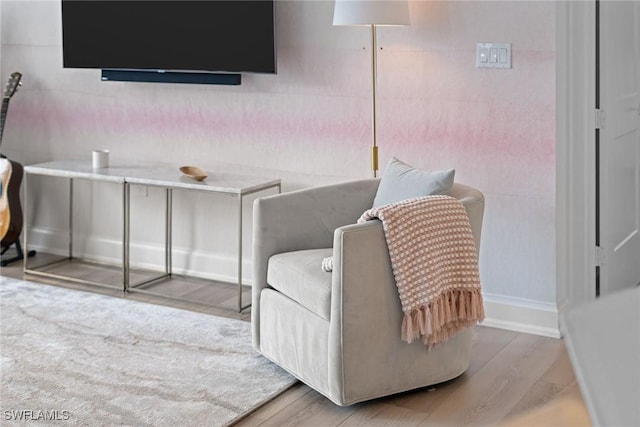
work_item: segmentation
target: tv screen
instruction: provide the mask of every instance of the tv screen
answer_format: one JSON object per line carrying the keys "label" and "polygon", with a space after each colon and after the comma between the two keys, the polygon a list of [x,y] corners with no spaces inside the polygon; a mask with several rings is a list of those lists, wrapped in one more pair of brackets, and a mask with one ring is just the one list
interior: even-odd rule
{"label": "tv screen", "polygon": [[214,0],[177,1],[173,0],[146,0],[138,1],[116,0],[62,0],[63,67],[68,68],[128,69],[180,71],[276,73],[274,0],[249,1],[241,0],[222,1]]}

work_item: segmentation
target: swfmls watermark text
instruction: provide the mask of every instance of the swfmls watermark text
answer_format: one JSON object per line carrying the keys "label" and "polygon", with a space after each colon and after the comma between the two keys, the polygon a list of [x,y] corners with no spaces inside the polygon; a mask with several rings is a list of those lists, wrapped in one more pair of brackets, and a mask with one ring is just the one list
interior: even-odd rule
{"label": "swfmls watermark text", "polygon": [[27,410],[22,409],[18,410],[3,410],[2,413],[3,419],[7,421],[66,421],[70,419],[70,411],[66,410]]}

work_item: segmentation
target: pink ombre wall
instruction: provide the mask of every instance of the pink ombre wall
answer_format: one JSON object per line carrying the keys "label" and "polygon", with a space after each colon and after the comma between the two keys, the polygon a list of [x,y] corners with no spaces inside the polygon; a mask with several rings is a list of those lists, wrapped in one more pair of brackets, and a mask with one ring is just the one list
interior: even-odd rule
{"label": "pink ombre wall", "polygon": [[[365,27],[332,27],[333,1],[284,1],[277,4],[279,74],[275,75],[244,75],[241,87],[100,82],[98,70],[62,69],[60,6],[56,1],[1,1],[2,24],[2,80],[16,69],[24,74],[24,87],[12,100],[2,151],[26,164],[56,159],[89,158],[93,148],[109,148],[114,162],[147,159],[177,167],[184,164],[210,165],[216,162],[238,165],[283,178],[285,190],[369,176],[370,106],[369,34]],[[488,299],[555,308],[555,2],[411,1],[412,26],[379,29],[378,135],[381,169],[393,155],[417,166],[434,169],[455,167],[457,181],[473,185],[486,193],[486,205],[481,258],[483,287]],[[512,42],[513,68],[501,70],[475,68],[475,45],[479,42]],[[55,220],[35,214],[34,221],[55,227]],[[225,252],[222,247],[207,250]]]}

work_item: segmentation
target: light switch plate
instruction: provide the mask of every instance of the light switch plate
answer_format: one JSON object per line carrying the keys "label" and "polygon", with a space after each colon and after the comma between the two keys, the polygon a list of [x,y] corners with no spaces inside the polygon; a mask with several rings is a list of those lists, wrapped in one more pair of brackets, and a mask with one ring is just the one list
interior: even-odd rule
{"label": "light switch plate", "polygon": [[476,68],[511,68],[511,43],[476,43]]}

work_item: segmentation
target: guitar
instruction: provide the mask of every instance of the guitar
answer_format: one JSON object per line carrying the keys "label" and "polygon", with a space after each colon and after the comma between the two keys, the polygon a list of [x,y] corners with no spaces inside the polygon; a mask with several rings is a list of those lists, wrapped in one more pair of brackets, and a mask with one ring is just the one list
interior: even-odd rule
{"label": "guitar", "polygon": [[10,212],[7,194],[7,190],[12,172],[11,164],[9,160],[4,158],[0,158],[0,236],[3,240],[8,231],[10,222]]}
{"label": "guitar", "polygon": [[[3,155],[0,154],[0,235],[3,252],[10,246],[18,241],[22,228],[23,222],[22,211],[20,203],[19,192],[23,174],[23,166],[19,163],[8,159]],[[22,74],[14,71],[11,75],[3,93],[2,107],[0,111],[0,146],[2,143],[2,138],[10,99],[14,95],[21,83]]]}

